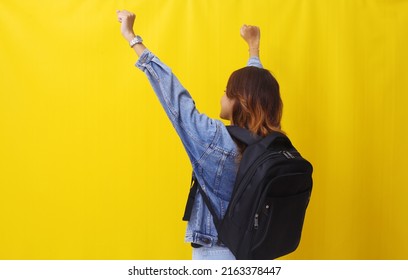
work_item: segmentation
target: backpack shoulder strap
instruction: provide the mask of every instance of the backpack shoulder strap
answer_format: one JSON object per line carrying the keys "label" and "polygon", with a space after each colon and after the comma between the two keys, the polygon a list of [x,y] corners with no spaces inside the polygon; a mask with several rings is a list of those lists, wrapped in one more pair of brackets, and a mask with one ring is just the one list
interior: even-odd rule
{"label": "backpack shoulder strap", "polygon": [[226,126],[227,129],[231,136],[237,140],[249,146],[258,142],[267,148],[275,142],[281,142],[285,146],[289,148],[293,148],[293,146],[289,139],[285,134],[278,132],[274,132],[270,134],[263,138],[250,132],[250,131],[244,128],[237,126]]}
{"label": "backpack shoulder strap", "polygon": [[212,215],[214,224],[218,232],[220,221],[212,204],[209,198],[200,185],[197,180],[196,182],[198,190],[201,194],[205,203],[211,214]]}
{"label": "backpack shoulder strap", "polygon": [[278,132],[275,132],[271,133],[262,139],[260,143],[266,148],[270,147],[273,144],[278,144],[287,148],[294,148],[294,147],[289,139],[285,134]]}
{"label": "backpack shoulder strap", "polygon": [[182,220],[185,221],[189,221],[191,216],[191,214],[193,207],[194,202],[197,191],[197,187],[195,178],[193,173],[192,177],[189,194],[188,197],[185,208],[185,211]]}
{"label": "backpack shoulder strap", "polygon": [[227,129],[230,135],[237,140],[248,146],[258,142],[263,139],[262,138],[262,137],[253,134],[248,130],[244,128],[237,126],[226,126]]}
{"label": "backpack shoulder strap", "polygon": [[218,230],[220,222],[220,221],[212,204],[209,198],[202,188],[198,181],[193,174],[191,184],[190,190],[183,217],[182,221],[189,221],[190,219],[193,206],[197,191],[202,195],[204,202],[207,206],[210,212],[213,217],[214,224],[217,230]]}

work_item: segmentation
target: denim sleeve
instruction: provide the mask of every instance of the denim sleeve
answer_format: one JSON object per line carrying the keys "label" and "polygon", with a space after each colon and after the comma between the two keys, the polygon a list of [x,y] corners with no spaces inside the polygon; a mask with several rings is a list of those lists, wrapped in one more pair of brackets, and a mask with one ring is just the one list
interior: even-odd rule
{"label": "denim sleeve", "polygon": [[263,66],[260,61],[259,57],[253,56],[251,57],[250,57],[247,63],[247,66],[254,66],[259,68],[263,68]]}
{"label": "denim sleeve", "polygon": [[221,122],[210,118],[203,114],[199,113],[191,96],[188,91],[184,88],[168,66],[161,62],[153,53],[146,49],[136,63],[136,66],[146,74],[152,87],[171,122],[175,128],[188,154],[193,165],[202,157],[213,142]]}

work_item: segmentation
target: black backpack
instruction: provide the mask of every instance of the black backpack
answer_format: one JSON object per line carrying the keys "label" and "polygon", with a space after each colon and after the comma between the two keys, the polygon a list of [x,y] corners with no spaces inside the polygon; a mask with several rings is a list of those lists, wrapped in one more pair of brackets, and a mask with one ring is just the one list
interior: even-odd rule
{"label": "black backpack", "polygon": [[306,209],[310,199],[312,188],[312,165],[302,157],[284,134],[276,132],[270,134],[264,138],[255,136],[245,129],[234,126],[227,127],[231,136],[247,146],[241,159],[231,199],[225,215],[220,221],[210,201],[196,180],[191,188],[183,220],[188,220],[195,194],[197,190],[201,193],[206,204],[212,215],[218,234],[218,239],[229,248],[237,259],[274,259],[293,252],[299,245]]}

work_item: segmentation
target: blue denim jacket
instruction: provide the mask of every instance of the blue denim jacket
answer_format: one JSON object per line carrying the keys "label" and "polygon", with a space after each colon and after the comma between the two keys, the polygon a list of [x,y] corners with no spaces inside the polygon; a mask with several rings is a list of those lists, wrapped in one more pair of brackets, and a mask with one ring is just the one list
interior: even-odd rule
{"label": "blue denim jacket", "polygon": [[[220,219],[224,216],[230,199],[238,167],[237,163],[238,149],[228,132],[225,126],[221,121],[210,118],[204,114],[199,113],[191,96],[178,80],[169,67],[162,63],[153,53],[146,49],[140,57],[136,64],[147,76],[164,109],[177,132],[183,144],[191,162],[196,178],[211,201]],[[217,233],[212,217],[203,200],[201,194],[197,193],[190,219],[187,226],[185,242],[193,242],[208,247],[218,244]],[[250,57],[247,66],[262,67],[258,57]]]}

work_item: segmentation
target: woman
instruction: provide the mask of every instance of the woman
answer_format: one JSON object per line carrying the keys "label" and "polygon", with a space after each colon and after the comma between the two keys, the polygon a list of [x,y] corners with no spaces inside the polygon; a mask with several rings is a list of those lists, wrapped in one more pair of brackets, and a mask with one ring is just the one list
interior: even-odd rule
{"label": "woman", "polygon": [[[133,13],[124,10],[116,12],[118,19],[121,24],[121,33],[139,57],[136,66],[146,74],[156,94],[179,136],[191,161],[195,176],[214,206],[219,218],[223,218],[231,196],[237,170],[239,159],[244,147],[238,147],[229,134],[223,123],[198,112],[190,95],[167,66],[160,61],[142,42],[141,37],[135,35],[133,28],[135,17]],[[280,124],[282,109],[278,83],[268,70],[262,69],[259,56],[260,31],[258,27],[244,25],[239,32],[248,45],[249,49],[249,60],[247,66],[232,73],[227,84],[226,92],[221,99],[221,107],[220,118],[231,121],[231,124],[247,128],[256,135],[264,136],[274,131],[280,130]],[[193,245],[193,259],[235,259],[234,255],[217,238],[217,233],[210,213],[205,205],[200,193],[197,193],[190,219],[188,223],[185,240]]]}

